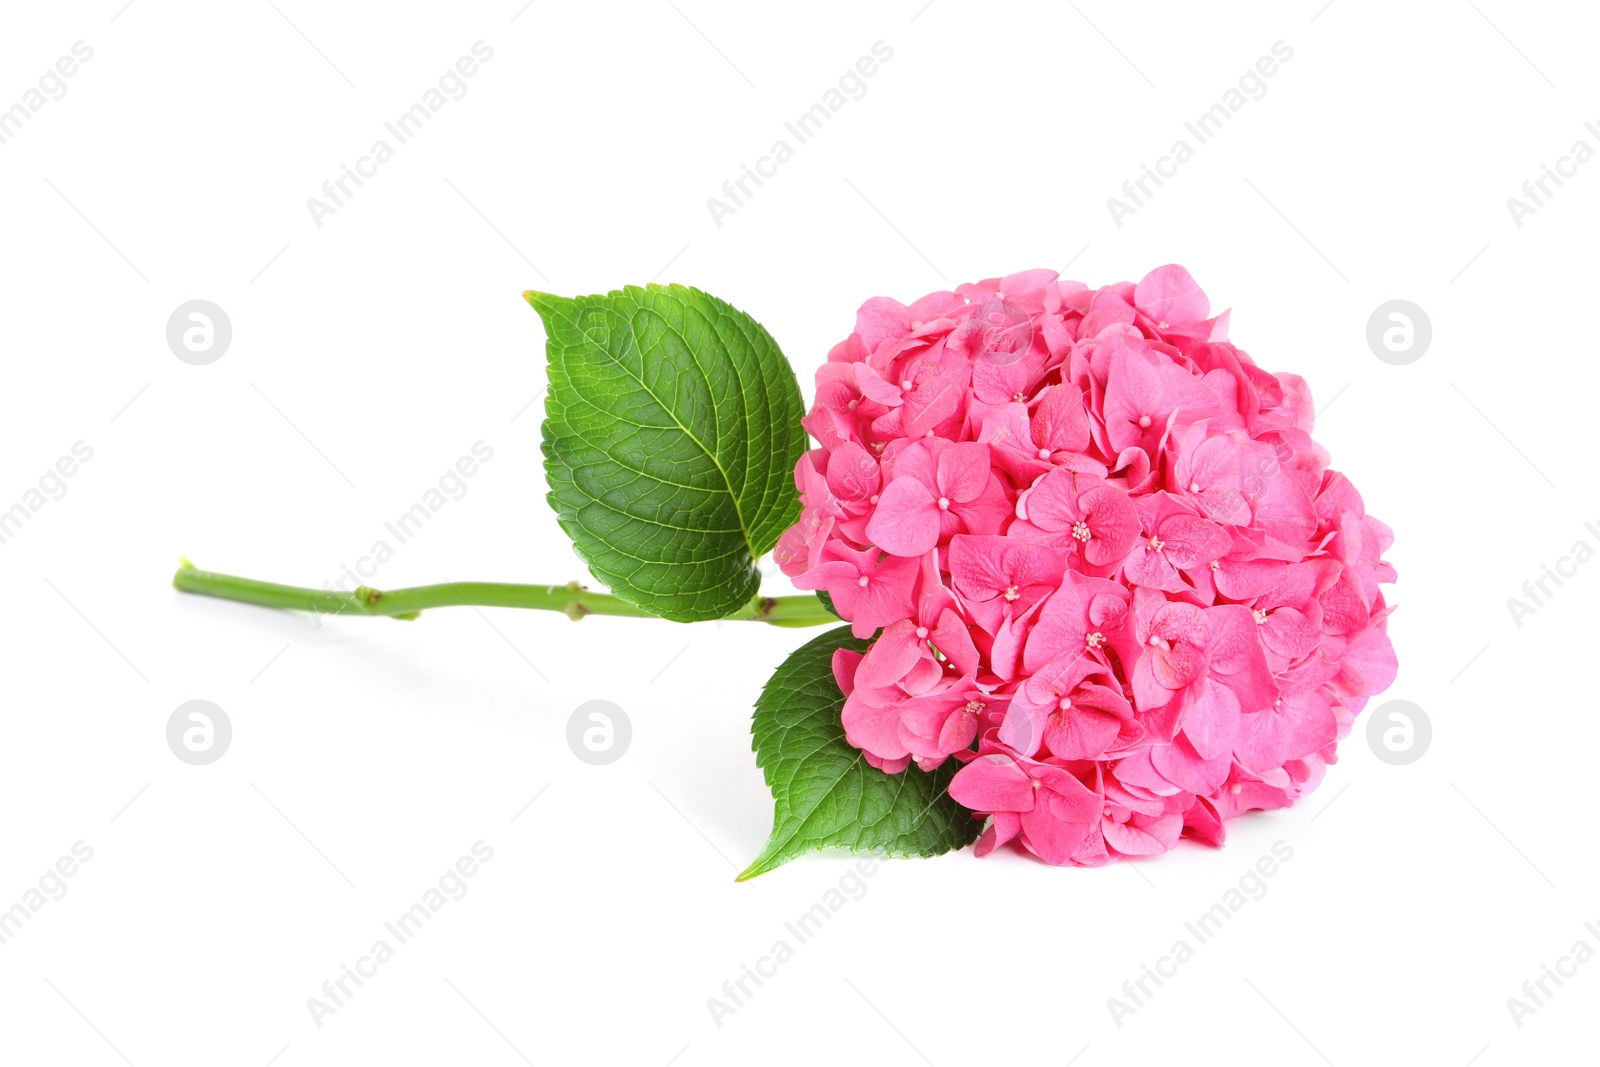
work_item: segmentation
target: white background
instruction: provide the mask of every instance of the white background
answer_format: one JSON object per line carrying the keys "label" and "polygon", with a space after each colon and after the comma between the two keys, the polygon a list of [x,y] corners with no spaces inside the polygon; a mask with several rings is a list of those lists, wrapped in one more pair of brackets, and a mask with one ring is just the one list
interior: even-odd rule
{"label": "white background", "polygon": [[[484,2],[437,5],[100,0],[9,8],[0,42],[0,107],[10,106],[79,39],[94,55],[0,151],[5,385],[0,423],[0,508],[11,506],[79,439],[94,455],[0,552],[5,660],[0,909],[18,901],[80,839],[94,855],[0,952],[0,1060],[19,1063],[152,1064],[970,1062],[1004,1055],[1038,1063],[1571,1063],[1591,1060],[1600,964],[1586,965],[1518,1028],[1505,1003],[1600,921],[1600,868],[1593,851],[1596,566],[1586,565],[1518,628],[1505,601],[1593,532],[1597,162],[1516,227],[1505,202],[1597,120],[1593,16],[1575,4],[1305,2],[1232,4],[817,4]],[[339,577],[478,440],[494,457],[371,581],[388,587],[463,578],[560,582],[584,576],[545,503],[538,447],[544,335],[521,290],[582,294],[657,279],[695,284],[754,314],[779,339],[805,384],[870,295],[909,299],[959,282],[1071,262],[1070,276],[1103,285],[1175,260],[1191,269],[1259,364],[1305,375],[1323,409],[1316,434],[1396,534],[1395,687],[1432,717],[1433,747],[1410,767],[1380,763],[1358,727],[1307,804],[1230,823],[1228,844],[1095,871],[1053,869],[1015,855],[890,862],[720,1028],[706,1006],[851,868],[842,857],[809,858],[742,886],[731,879],[766,840],[771,802],[749,750],[748,710],[762,682],[804,634],[768,628],[448,609],[411,623],[279,613],[176,594],[167,583],[180,551],[210,569],[310,585]],[[480,839],[495,850],[467,887],[319,1029],[307,1002]],[[1143,208],[1116,227],[1105,204],[1281,39],[1294,56]],[[881,39],[894,56],[745,206],[716,226],[705,204]],[[480,39],[494,57],[320,229],[305,206]],[[1120,1028],[1106,1006],[1280,840],[1294,851],[1266,887]],[[1380,363],[1364,341],[1368,314],[1393,297],[1427,309],[1433,345],[1409,367]],[[580,763],[564,741],[572,709],[600,697],[627,709],[633,745],[609,767]],[[220,762],[193,768],[167,750],[168,715],[196,697],[224,707],[235,736]],[[180,363],[163,335],[173,308],[199,297],[231,316],[232,347],[209,367]]]}

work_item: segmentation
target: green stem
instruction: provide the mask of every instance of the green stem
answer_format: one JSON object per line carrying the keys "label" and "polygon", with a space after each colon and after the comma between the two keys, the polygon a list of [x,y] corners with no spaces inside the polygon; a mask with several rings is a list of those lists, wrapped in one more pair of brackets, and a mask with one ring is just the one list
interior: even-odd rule
{"label": "green stem", "polygon": [[[452,582],[384,591],[364,586],[351,592],[284,585],[202,570],[185,560],[173,577],[173,585],[180,591],[265,606],[322,613],[379,616],[413,620],[423,609],[462,605],[505,607],[558,611],[577,621],[590,614],[651,618],[649,612],[609,594],[591,591],[574,582],[563,585],[533,585],[479,582]],[[762,622],[783,627],[808,627],[839,622],[814,595],[757,598],[727,619]]]}

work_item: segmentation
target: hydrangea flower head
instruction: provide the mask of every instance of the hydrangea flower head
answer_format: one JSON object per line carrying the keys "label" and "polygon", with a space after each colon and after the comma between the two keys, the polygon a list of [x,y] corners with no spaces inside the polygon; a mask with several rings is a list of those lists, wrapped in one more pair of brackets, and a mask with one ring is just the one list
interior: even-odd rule
{"label": "hydrangea flower head", "polygon": [[1265,372],[1227,339],[1228,325],[1184,268],[1168,264],[1140,280],[1092,289],[1042,269],[961,286],[905,305],[887,298],[870,299],[816,376],[816,400],[804,423],[819,444],[795,468],[803,512],[774,553],[797,588],[824,591],[858,637],[874,639],[864,655],[842,650],[835,656],[847,740],[886,773],[923,773],[958,760],[949,794],[987,822],[978,854],[1012,843],[1050,863],[1091,866],[1170,850],[1183,835],[1220,845],[1225,819],[1245,810],[1284,807],[1317,787],[1365,701],[1391,684],[1397,669],[1381,586],[1396,577],[1382,556],[1394,539],[1311,437],[1313,405],[1302,378]]}

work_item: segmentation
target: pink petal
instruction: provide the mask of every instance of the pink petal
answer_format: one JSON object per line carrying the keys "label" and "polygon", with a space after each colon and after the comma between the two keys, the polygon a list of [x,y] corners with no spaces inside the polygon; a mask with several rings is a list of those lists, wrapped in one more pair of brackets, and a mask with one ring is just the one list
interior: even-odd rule
{"label": "pink petal", "polygon": [[1209,682],[1204,690],[1190,705],[1183,716],[1183,733],[1202,759],[1211,760],[1231,752],[1238,733],[1240,717],[1240,703],[1229,687]]}
{"label": "pink petal", "polygon": [[887,628],[868,650],[856,674],[856,683],[871,688],[884,688],[900,682],[922,656],[926,655],[926,643],[915,636],[916,625],[911,619],[897,621]]}
{"label": "pink petal", "polygon": [[843,694],[848,698],[854,687],[855,674],[863,658],[862,654],[845,648],[840,648],[835,650],[831,660],[831,666],[835,680]]}
{"label": "pink petal", "polygon": [[1117,739],[1121,730],[1121,721],[1115,715],[1087,708],[1081,710],[1075,707],[1065,712],[1057,711],[1048,717],[1043,728],[1043,740],[1051,755],[1061,759],[1073,760],[1101,758]]}
{"label": "pink petal", "polygon": [[880,497],[879,503],[867,527],[867,532],[873,543],[892,555],[907,557],[919,556],[933,548],[939,541],[940,523],[937,502],[927,488],[917,478],[901,476],[891,481]]}
{"label": "pink petal", "polygon": [[1249,609],[1239,605],[1225,605],[1209,609],[1206,615],[1211,628],[1211,664],[1214,678],[1232,690],[1243,710],[1253,711],[1270,704],[1278,695],[1278,688],[1266,659],[1258,625]]}
{"label": "pink petal", "polygon": [[990,826],[983,832],[975,846],[975,854],[980,857],[986,856],[996,848],[1008,843],[1015,838],[1020,831],[1021,826],[1019,817],[1009,812],[997,812]]}
{"label": "pink petal", "polygon": [[951,781],[948,794],[959,803],[975,811],[992,812],[1019,812],[1032,810],[1035,800],[1035,791],[1030,778],[1012,758],[1001,754],[992,754],[979,757],[958,771]]}
{"label": "pink petal", "polygon": [[1186,737],[1179,735],[1171,745],[1158,746],[1151,748],[1151,760],[1155,767],[1167,780],[1189,792],[1201,795],[1213,793],[1227,780],[1232,757],[1226,753],[1212,759],[1201,757]]}
{"label": "pink petal", "polygon": [[976,736],[978,725],[978,716],[959,710],[946,718],[937,739],[940,750],[946,753],[953,753],[969,748]]}
{"label": "pink petal", "polygon": [[1374,626],[1367,629],[1351,641],[1340,663],[1341,680],[1352,690],[1366,696],[1374,695],[1388,688],[1394,681],[1397,671],[1397,660],[1392,644],[1382,628]]}
{"label": "pink petal", "polygon": [[1079,498],[1078,504],[1085,516],[1085,521],[1090,531],[1090,540],[1084,544],[1084,556],[1088,562],[1097,567],[1111,566],[1121,561],[1127,554],[1139,532],[1138,518],[1133,506],[1125,493],[1112,485],[1102,484],[1090,489]]}
{"label": "pink petal", "polygon": [[861,699],[859,690],[847,700],[841,715],[847,741],[852,745],[880,758],[892,760],[908,756],[909,751],[900,740],[899,710],[896,706],[878,707],[869,706]]}
{"label": "pink petal", "polygon": [[1083,393],[1077,386],[1063,385],[1047,388],[1032,418],[1032,428],[1034,439],[1039,445],[1052,451],[1082,451],[1088,447],[1090,437],[1089,422],[1085,411]]}
{"label": "pink petal", "polygon": [[864,501],[879,489],[880,481],[879,465],[866,450],[856,443],[847,441],[840,444],[829,457],[827,467],[827,484],[834,496],[841,500]]}
{"label": "pink petal", "polygon": [[1225,831],[1223,821],[1215,806],[1207,798],[1197,797],[1193,805],[1184,813],[1183,830],[1189,837],[1219,848],[1225,841]]}
{"label": "pink petal", "polygon": [[1156,323],[1179,324],[1197,323],[1206,319],[1209,312],[1209,301],[1187,270],[1175,263],[1155,268],[1136,285],[1134,300],[1139,310]]}
{"label": "pink petal", "polygon": [[941,493],[954,502],[967,502],[977,497],[988,484],[990,472],[989,446],[975,442],[966,442],[941,450],[936,461],[936,481]]}
{"label": "pink petal", "polygon": [[1108,819],[1102,820],[1101,830],[1108,845],[1123,855],[1137,856],[1162,854],[1174,847],[1183,828],[1183,815],[1173,811],[1155,817],[1136,815],[1124,824]]}
{"label": "pink petal", "polygon": [[1235,751],[1239,764],[1253,773],[1260,774],[1281,766],[1290,759],[1302,758],[1333,742],[1336,735],[1336,721],[1326,695],[1307,694],[1303,707],[1285,702],[1242,717]]}

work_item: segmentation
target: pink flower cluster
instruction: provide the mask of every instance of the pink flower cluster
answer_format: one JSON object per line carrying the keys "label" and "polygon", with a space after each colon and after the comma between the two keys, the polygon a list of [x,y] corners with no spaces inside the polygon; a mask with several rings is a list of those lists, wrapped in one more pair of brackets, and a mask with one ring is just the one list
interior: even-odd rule
{"label": "pink flower cluster", "polygon": [[989,821],[978,853],[1015,841],[1050,864],[1092,865],[1170,850],[1182,835],[1220,845],[1225,819],[1244,810],[1284,807],[1317,786],[1365,699],[1389,686],[1397,670],[1380,583],[1395,580],[1382,555],[1393,537],[1310,436],[1314,408],[1302,378],[1265,372],[1226,339],[1228,314],[1211,317],[1207,298],[1184,268],[1169,264],[1138,281],[1092,289],[1041,269],[966,285],[903,305],[887,297],[869,300],[816,377],[816,401],[804,424],[820,444],[796,466],[803,516],[780,540],[774,556],[798,588],[823,590],[859,638],[877,637],[864,654],[842,649],[834,657],[847,739],[890,774],[961,760],[949,793]]}

